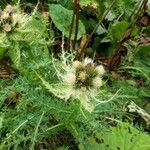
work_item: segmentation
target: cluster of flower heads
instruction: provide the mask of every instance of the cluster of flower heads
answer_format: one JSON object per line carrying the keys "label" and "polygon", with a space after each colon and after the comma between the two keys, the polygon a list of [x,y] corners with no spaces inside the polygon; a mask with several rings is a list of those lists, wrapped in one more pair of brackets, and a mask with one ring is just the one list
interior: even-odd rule
{"label": "cluster of flower heads", "polygon": [[67,84],[74,87],[74,89],[75,89],[79,90],[83,92],[87,92],[93,89],[96,89],[102,86],[102,76],[104,73],[105,72],[103,67],[102,65],[96,66],[93,62],[93,60],[89,58],[85,58],[83,62],[78,61],[74,61],[72,65],[72,72],[68,72],[65,77],[64,80]]}
{"label": "cluster of flower heads", "polygon": [[102,77],[105,72],[105,71],[102,65],[96,65],[91,58],[86,58],[82,61],[73,61],[73,59],[70,60],[68,56],[67,58],[63,53],[62,55],[62,59],[61,63],[57,61],[53,60],[54,67],[56,71],[59,81],[59,83],[55,84],[50,84],[46,81],[37,73],[36,72],[37,75],[41,80],[44,86],[52,93],[57,97],[66,101],[71,98],[71,99],[79,101],[80,103],[87,111],[91,112],[94,110],[96,102],[104,102],[97,99],[97,98],[99,91],[99,87],[103,86],[102,85]]}
{"label": "cluster of flower heads", "polygon": [[75,99],[79,100],[81,104],[86,110],[90,112],[93,111],[94,107],[93,103],[96,99],[98,88],[102,86],[102,77],[105,72],[105,71],[102,65],[96,65],[93,61],[93,60],[89,58],[85,58],[82,62],[78,61],[73,61],[72,66],[70,66],[70,71],[68,68],[68,71],[64,74],[63,78],[63,82],[66,84],[67,84],[68,89],[68,93],[67,98],[72,97]]}
{"label": "cluster of flower heads", "polygon": [[0,30],[1,30],[5,32],[10,32],[15,28],[19,26],[19,25],[23,23],[24,22],[22,22],[25,16],[25,15],[22,14],[18,12],[16,7],[14,6],[9,5],[2,11],[0,11]]}

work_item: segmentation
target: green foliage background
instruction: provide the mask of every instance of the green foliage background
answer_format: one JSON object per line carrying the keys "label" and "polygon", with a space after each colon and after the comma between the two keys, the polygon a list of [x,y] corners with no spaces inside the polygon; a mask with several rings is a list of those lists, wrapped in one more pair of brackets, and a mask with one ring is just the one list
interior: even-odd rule
{"label": "green foliage background", "polygon": [[[79,102],[72,99],[66,102],[62,100],[50,93],[44,87],[34,71],[37,72],[50,83],[56,83],[59,81],[53,63],[53,54],[54,48],[55,34],[59,35],[64,34],[66,39],[69,37],[69,26],[71,22],[72,10],[72,1],[68,0],[60,1],[48,1],[51,20],[50,26],[55,26],[56,30],[53,28],[47,28],[48,24],[42,17],[36,6],[32,12],[29,19],[25,26],[9,34],[0,33],[0,60],[7,56],[10,60],[11,66],[17,73],[17,77],[5,79],[0,79],[0,150],[11,149],[15,150],[24,149],[58,149],[63,150],[67,149],[94,150],[116,150],[114,149],[126,150],[130,149],[137,150],[150,150],[149,142],[150,138],[149,134],[143,131],[147,128],[143,122],[136,121],[136,116],[125,111],[125,107],[129,102],[133,101],[150,114],[149,104],[150,76],[150,62],[149,58],[150,52],[150,46],[147,44],[138,46],[136,38],[139,38],[138,31],[136,25],[130,42],[126,43],[127,55],[123,60],[120,66],[115,71],[119,73],[124,79],[115,78],[107,69],[104,78],[105,82],[98,95],[98,99],[105,100],[112,100],[108,103],[97,105],[93,113],[89,113],[81,106]],[[99,27],[94,35],[92,44],[88,48],[92,53],[101,54],[104,56],[110,56],[114,53],[117,44],[124,34],[132,21],[133,5],[136,7],[138,1],[134,0],[118,0],[107,16],[105,20]],[[112,2],[112,0],[107,1],[89,0],[81,0],[81,8],[82,8],[80,20],[78,38],[81,38],[83,34],[91,32],[101,16]],[[98,5],[98,11],[95,16],[87,19],[88,11],[87,7],[93,3]],[[8,1],[0,1],[1,7],[4,8]],[[142,81],[142,86],[136,87],[137,80]],[[144,27],[144,32],[149,34],[149,27]],[[34,6],[37,4],[32,1],[26,1]],[[121,21],[117,18],[123,13]],[[10,2],[13,4],[19,2],[14,0]],[[68,21],[64,21],[66,17]],[[127,77],[125,74],[127,71]]]}

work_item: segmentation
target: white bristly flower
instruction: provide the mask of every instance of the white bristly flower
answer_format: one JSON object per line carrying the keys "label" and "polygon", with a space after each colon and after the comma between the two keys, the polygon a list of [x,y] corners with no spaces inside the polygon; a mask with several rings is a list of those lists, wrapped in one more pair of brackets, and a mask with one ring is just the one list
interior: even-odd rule
{"label": "white bristly flower", "polygon": [[42,81],[49,90],[51,92],[56,96],[66,101],[71,98],[75,100],[80,101],[81,104],[84,108],[85,109],[90,112],[94,111],[94,108],[97,101],[99,102],[99,100],[97,100],[97,95],[99,92],[99,87],[102,86],[102,76],[104,72],[104,70],[103,66],[96,66],[96,64],[94,64],[93,60],[89,58],[86,58],[82,61],[73,61],[73,59],[71,59],[71,61],[64,56],[66,55],[62,55],[62,62],[58,61],[55,61],[57,66],[55,66],[55,68],[57,72],[58,77],[59,77],[60,84],[59,88],[57,85],[54,89],[52,88],[56,86],[52,86],[47,83],[47,82],[42,79]]}
{"label": "white bristly flower", "polygon": [[75,74],[71,73],[69,73],[65,75],[64,80],[68,85],[73,86],[74,85],[76,81],[76,77]]}
{"label": "white bristly flower", "polygon": [[16,7],[11,5],[7,5],[5,9],[3,10],[6,12],[10,14],[13,14],[17,12],[17,11]]}
{"label": "white bristly flower", "polygon": [[4,25],[4,31],[9,32],[13,29],[12,28],[11,25],[7,23],[7,24]]}
{"label": "white bristly flower", "polygon": [[104,67],[101,65],[100,65],[95,68],[95,69],[98,74],[98,75],[102,76],[105,72]]}
{"label": "white bristly flower", "polygon": [[22,26],[30,19],[28,15],[21,13],[16,13],[12,15],[12,26],[15,26],[17,24],[20,26]]}
{"label": "white bristly flower", "polygon": [[73,67],[76,69],[80,68],[82,65],[80,61],[74,61],[73,63]]}
{"label": "white bristly flower", "polygon": [[1,20],[5,20],[9,18],[9,13],[5,12],[2,12],[1,19]]}
{"label": "white bristly flower", "polygon": [[86,76],[87,76],[86,72],[83,71],[79,73],[78,80],[81,80],[79,81],[84,82],[86,80]]}
{"label": "white bristly flower", "polygon": [[93,60],[90,58],[86,57],[83,62],[84,67],[85,66],[91,63],[93,63]]}
{"label": "white bristly flower", "polygon": [[95,77],[92,81],[93,86],[96,88],[100,87],[101,85],[102,87],[102,79],[99,77]]}

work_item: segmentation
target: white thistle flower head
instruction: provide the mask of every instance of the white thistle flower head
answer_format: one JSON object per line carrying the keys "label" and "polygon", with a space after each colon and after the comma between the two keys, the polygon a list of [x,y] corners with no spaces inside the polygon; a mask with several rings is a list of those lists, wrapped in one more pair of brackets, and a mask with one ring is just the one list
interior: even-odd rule
{"label": "white thistle flower head", "polygon": [[14,6],[9,5],[8,4],[4,10],[0,12],[0,17],[2,21],[3,19],[3,21],[8,19],[14,14],[18,11],[17,10]]}
{"label": "white thistle flower head", "polygon": [[104,67],[101,65],[100,65],[95,68],[95,69],[98,74],[98,75],[102,76],[105,72]]}
{"label": "white thistle flower head", "polygon": [[1,12],[0,19],[2,23],[3,29],[5,32],[9,32],[13,29],[18,28],[24,25],[25,25],[26,21],[27,23],[29,19],[29,16],[25,14],[18,11],[17,12],[17,8],[15,6],[7,5],[9,6],[5,6],[7,7]]}
{"label": "white thistle flower head", "polygon": [[4,21],[2,20],[7,20],[9,17],[9,13],[3,11],[1,15],[1,20]]}
{"label": "white thistle flower head", "polygon": [[83,64],[79,61],[74,61],[73,63],[73,67],[76,69],[80,68],[82,65]]}
{"label": "white thistle flower head", "polygon": [[17,13],[16,13],[12,15],[12,26],[15,27],[13,26],[24,24],[26,18],[26,22],[27,20],[26,15]]}
{"label": "white thistle flower head", "polygon": [[64,78],[64,80],[68,85],[73,86],[74,85],[76,81],[76,77],[75,74],[71,73],[67,73]]}
{"label": "white thistle flower head", "polygon": [[93,64],[93,60],[90,58],[86,57],[83,62],[84,67],[85,66],[89,64]]}
{"label": "white thistle flower head", "polygon": [[[88,58],[86,58],[82,61],[75,61],[63,59],[63,63],[64,62],[62,66],[60,66],[60,61],[58,64],[59,66],[57,71],[59,79],[61,80],[63,87],[61,91],[60,90],[58,94],[55,92],[54,94],[63,99],[67,100],[71,97],[76,100],[79,100],[81,104],[87,111],[92,112],[94,109],[94,102],[96,99],[96,97],[98,90],[99,87],[102,86],[102,75],[104,72],[104,68],[101,66],[96,66],[92,59]],[[65,59],[65,56],[61,57],[63,58],[64,57]],[[55,67],[56,69],[58,68],[56,67]],[[65,74],[64,72],[65,70]]]}
{"label": "white thistle flower head", "polygon": [[98,8],[98,4],[96,3],[92,3],[91,7],[95,10],[99,9]]}
{"label": "white thistle flower head", "polygon": [[9,13],[7,14],[11,15],[17,12],[17,10],[15,6],[7,5],[5,9],[4,8],[4,12]]}
{"label": "white thistle flower head", "polygon": [[96,88],[98,88],[102,86],[102,79],[99,77],[95,77],[92,81],[92,85]]}
{"label": "white thistle flower head", "polygon": [[3,31],[10,32],[12,29],[11,25],[7,23],[8,24],[5,24],[3,29],[5,30]]}
{"label": "white thistle flower head", "polygon": [[79,81],[84,82],[86,80],[86,76],[87,76],[86,72],[83,71],[79,73],[78,80],[81,80]]}

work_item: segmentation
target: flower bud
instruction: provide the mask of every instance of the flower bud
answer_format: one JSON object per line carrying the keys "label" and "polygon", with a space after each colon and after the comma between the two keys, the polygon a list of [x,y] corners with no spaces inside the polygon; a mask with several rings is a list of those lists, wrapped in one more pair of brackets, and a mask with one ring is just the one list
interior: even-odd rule
{"label": "flower bud", "polygon": [[73,63],[73,67],[76,69],[80,68],[82,65],[80,61],[74,61]]}
{"label": "flower bud", "polygon": [[86,57],[84,60],[83,65],[84,63],[84,67],[85,66],[89,64],[93,64],[93,60],[90,58]]}
{"label": "flower bud", "polygon": [[105,72],[104,68],[101,64],[99,67],[98,65],[95,69],[98,74],[99,75],[103,75]]}
{"label": "flower bud", "polygon": [[86,75],[87,76],[86,72],[83,71],[79,73],[78,80],[82,81],[83,83],[86,79]]}
{"label": "flower bud", "polygon": [[70,85],[74,85],[76,81],[76,77],[75,74],[71,73],[68,73],[65,77],[64,79],[67,84]]}
{"label": "flower bud", "polygon": [[7,5],[5,9],[3,10],[10,15],[11,15],[17,12],[17,10],[14,6],[8,5]]}
{"label": "flower bud", "polygon": [[100,87],[101,85],[102,87],[102,79],[98,77],[95,77],[92,81],[92,85],[96,88]]}
{"label": "flower bud", "polygon": [[7,23],[7,25],[6,23],[3,29],[5,30],[3,31],[10,32],[12,29],[11,25]]}
{"label": "flower bud", "polygon": [[2,20],[7,20],[9,17],[9,13],[5,12],[2,12],[1,19]]}

